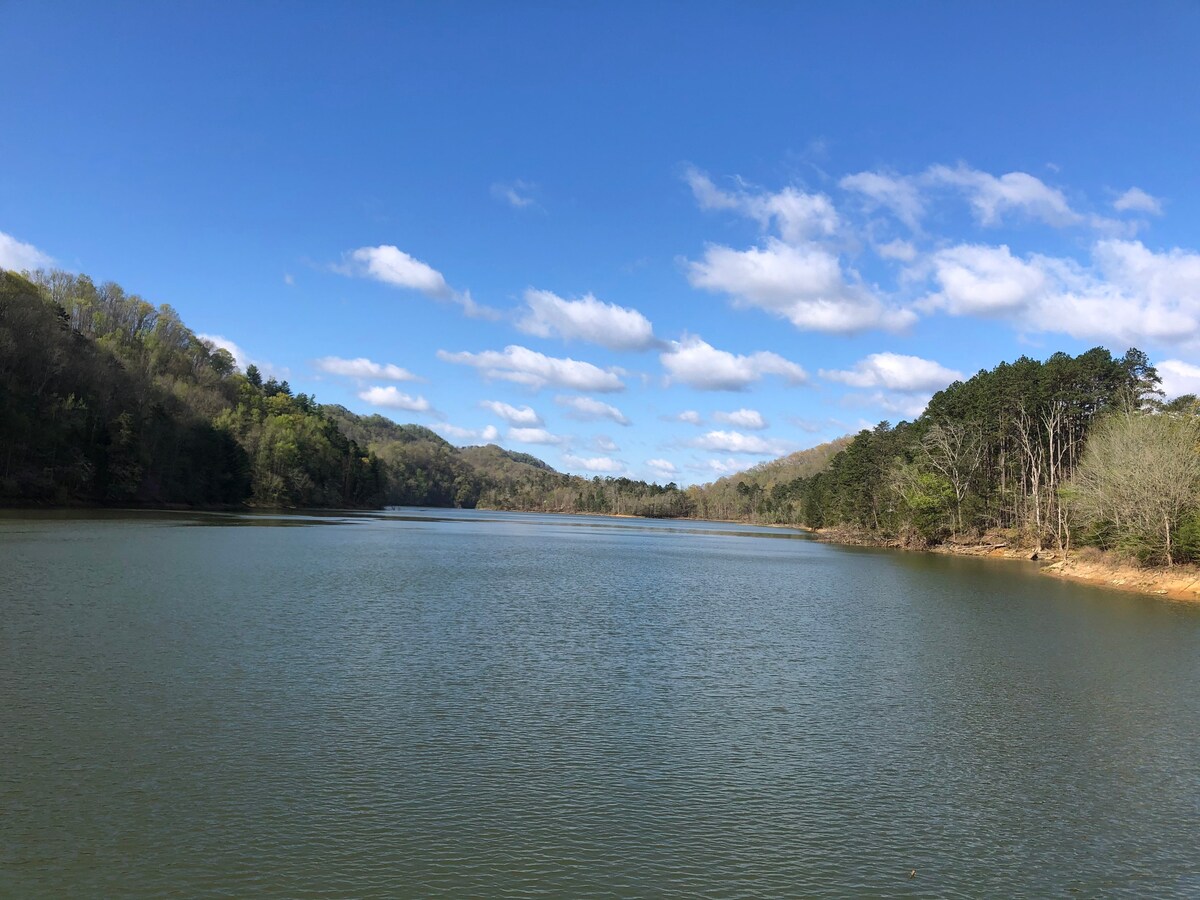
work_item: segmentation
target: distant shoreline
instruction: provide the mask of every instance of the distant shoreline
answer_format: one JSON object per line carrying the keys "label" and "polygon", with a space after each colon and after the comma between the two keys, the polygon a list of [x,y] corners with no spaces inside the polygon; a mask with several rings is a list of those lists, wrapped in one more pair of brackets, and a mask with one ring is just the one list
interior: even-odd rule
{"label": "distant shoreline", "polygon": [[[1064,580],[1184,602],[1200,603],[1200,567],[1188,565],[1170,567],[1139,567],[1088,549],[1061,555],[1057,550],[1013,546],[993,541],[963,544],[950,542],[929,546],[907,545],[898,540],[877,537],[861,531],[835,528],[814,529],[799,525],[779,523],[758,523],[741,520],[692,517],[656,517],[622,513],[515,510],[475,507],[482,512],[519,512],[561,516],[703,522],[783,529],[810,534],[817,541],[844,546],[859,546],[923,553],[1038,562],[1040,574]],[[107,504],[74,501],[65,503],[22,503],[0,502],[0,510],[27,511],[72,510],[119,510],[175,512],[320,513],[381,511],[390,508],[454,509],[458,507],[389,507],[287,508],[238,505],[214,506],[194,506],[183,504]]]}

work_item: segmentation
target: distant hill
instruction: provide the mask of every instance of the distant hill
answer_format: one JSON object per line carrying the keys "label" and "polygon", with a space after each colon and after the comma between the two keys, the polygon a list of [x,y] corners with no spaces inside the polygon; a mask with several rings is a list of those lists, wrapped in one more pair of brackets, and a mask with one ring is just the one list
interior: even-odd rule
{"label": "distant hill", "polygon": [[768,490],[779,484],[785,484],[797,478],[808,478],[826,469],[833,458],[853,441],[853,435],[847,435],[805,450],[798,451],[778,459],[758,464],[744,471],[719,479],[715,484],[730,482],[735,484],[739,481],[753,482]]}
{"label": "distant hill", "polygon": [[853,442],[853,436],[845,436],[826,443],[760,464],[705,485],[689,488],[688,493],[693,502],[694,515],[702,518],[780,523],[798,522],[798,509],[791,495],[793,486],[801,479],[807,479],[826,470],[834,458]]}

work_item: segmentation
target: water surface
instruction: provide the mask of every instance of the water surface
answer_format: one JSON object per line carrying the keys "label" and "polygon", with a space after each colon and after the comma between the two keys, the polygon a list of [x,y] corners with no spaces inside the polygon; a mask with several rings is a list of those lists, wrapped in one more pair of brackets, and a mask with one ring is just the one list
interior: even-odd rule
{"label": "water surface", "polygon": [[1200,887],[1200,608],[1050,580],[1021,563],[827,547],[790,531],[719,524],[408,510],[376,514],[11,513],[0,516],[0,895],[449,896],[1106,896],[1197,897]]}

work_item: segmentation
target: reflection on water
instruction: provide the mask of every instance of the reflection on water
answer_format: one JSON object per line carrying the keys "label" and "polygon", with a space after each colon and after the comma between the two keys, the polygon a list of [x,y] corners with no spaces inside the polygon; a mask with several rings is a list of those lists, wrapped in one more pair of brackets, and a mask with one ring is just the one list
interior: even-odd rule
{"label": "reflection on water", "polygon": [[1200,609],[1044,579],[1028,564],[834,548],[789,531],[709,523],[405,509],[380,513],[0,513],[0,895],[473,896],[1198,896],[1200,890],[1195,834],[1200,833]]}

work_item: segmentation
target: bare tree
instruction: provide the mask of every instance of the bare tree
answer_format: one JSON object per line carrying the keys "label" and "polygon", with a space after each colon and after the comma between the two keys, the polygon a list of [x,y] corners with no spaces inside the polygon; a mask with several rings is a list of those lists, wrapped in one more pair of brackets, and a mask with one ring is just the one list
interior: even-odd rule
{"label": "bare tree", "polygon": [[1080,464],[1065,493],[1073,513],[1086,524],[1109,531],[1109,545],[1132,552],[1145,560],[1173,565],[1176,555],[1173,541],[1183,517],[1200,507],[1200,421],[1191,416],[1123,412],[1104,420],[1093,429]]}
{"label": "bare tree", "polygon": [[979,425],[972,423],[955,423],[946,421],[932,426],[926,433],[921,442],[922,455],[927,466],[947,480],[953,490],[955,505],[954,531],[955,537],[963,530],[962,504],[970,488],[972,480],[982,461],[982,442]]}

